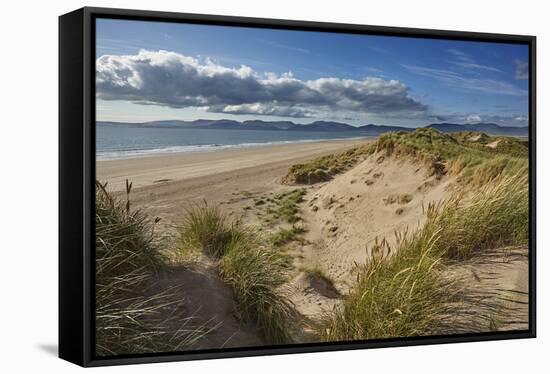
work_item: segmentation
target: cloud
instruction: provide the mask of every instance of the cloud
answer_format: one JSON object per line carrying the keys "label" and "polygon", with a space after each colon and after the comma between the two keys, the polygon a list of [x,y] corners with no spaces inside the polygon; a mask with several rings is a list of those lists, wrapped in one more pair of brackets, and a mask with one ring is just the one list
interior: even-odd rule
{"label": "cloud", "polygon": [[342,112],[349,113],[353,112],[383,114],[410,113],[414,114],[427,112],[427,106],[409,96],[409,87],[399,81],[370,77],[359,80],[326,77],[313,80],[301,80],[294,77],[292,73],[279,74],[269,73],[259,73],[244,65],[237,68],[224,66],[209,59],[201,60],[173,52],[141,50],[138,54],[125,56],[107,55],[99,57],[96,62],[96,87],[97,97],[104,100],[124,100],[139,104],[156,105],[175,108],[197,107],[207,111],[224,113],[282,115],[298,117],[312,117],[328,113]]}
{"label": "cloud", "polygon": [[452,62],[453,64],[462,68],[467,69],[481,70],[495,72],[503,72],[500,69],[485,65],[469,62]]}
{"label": "cloud", "polygon": [[523,61],[519,60],[515,60],[514,62],[516,66],[515,75],[515,79],[518,80],[525,80],[529,78],[529,66],[528,62]]}
{"label": "cloud", "polygon": [[481,122],[481,117],[478,115],[471,114],[466,117],[466,122],[469,123],[477,123]]}
{"label": "cloud", "polygon": [[454,60],[449,62],[453,65],[464,70],[467,70],[473,73],[477,70],[487,71],[499,73],[502,73],[502,70],[494,67],[478,63],[473,57],[466,53],[456,49],[450,49],[446,50],[453,56]]}
{"label": "cloud", "polygon": [[458,60],[465,62],[473,62],[473,59],[467,54],[462,51],[452,48],[450,48],[446,50],[451,54]]}
{"label": "cloud", "polygon": [[[314,117],[316,113],[299,107],[286,106],[282,107],[272,103],[255,103],[253,104],[227,105],[222,108],[216,108],[215,112],[220,112],[232,114],[249,114],[266,115],[290,117],[300,118],[307,117]],[[212,111],[211,107],[208,111]]]}
{"label": "cloud", "polygon": [[468,77],[456,72],[450,70],[430,68],[408,65],[401,65],[405,68],[414,73],[436,79],[454,87],[459,87],[464,89],[480,91],[486,93],[519,96],[525,96],[529,93],[526,90],[518,88],[507,82],[493,79]]}

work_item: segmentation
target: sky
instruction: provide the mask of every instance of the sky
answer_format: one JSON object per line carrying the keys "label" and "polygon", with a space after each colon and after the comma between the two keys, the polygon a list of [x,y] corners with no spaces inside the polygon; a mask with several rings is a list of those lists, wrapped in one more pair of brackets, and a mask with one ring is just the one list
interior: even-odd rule
{"label": "sky", "polygon": [[157,120],[231,119],[238,120],[288,120],[298,123],[328,120],[348,123],[355,126],[369,124],[415,127],[440,122],[465,123],[490,122],[505,126],[528,126],[528,45],[331,33],[104,19],[98,19],[96,27],[96,118],[100,121],[141,122]]}

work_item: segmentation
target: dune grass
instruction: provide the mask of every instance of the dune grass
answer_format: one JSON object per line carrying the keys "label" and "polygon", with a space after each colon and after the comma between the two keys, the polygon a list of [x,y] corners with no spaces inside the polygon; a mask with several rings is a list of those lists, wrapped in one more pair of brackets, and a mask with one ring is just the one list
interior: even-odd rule
{"label": "dune grass", "polygon": [[313,184],[330,180],[336,175],[348,170],[356,164],[364,155],[372,153],[374,148],[369,144],[363,146],[357,147],[344,152],[329,155],[316,158],[304,163],[296,164],[291,166],[286,176],[282,179],[285,184]]}
{"label": "dune grass", "polygon": [[[510,175],[514,175],[514,164],[525,164],[528,154],[526,143],[516,138],[503,136],[494,137],[478,132],[468,132],[444,133],[432,128],[420,128],[410,132],[389,132],[381,135],[375,142],[340,153],[316,158],[308,162],[292,165],[283,181],[288,184],[313,184],[330,180],[335,176],[348,170],[366,157],[375,153],[384,152],[388,155],[405,155],[412,156],[426,163],[432,174],[440,176],[445,174],[448,169],[465,173],[462,184],[475,183],[476,187],[486,182],[481,178],[470,178],[475,171],[476,166],[483,164],[499,155],[511,164],[503,169]],[[494,173],[499,166],[495,160],[494,169],[488,171]],[[451,162],[456,165],[450,167]]]}
{"label": "dune grass", "polygon": [[194,326],[193,318],[189,316],[185,317],[180,298],[176,298],[176,290],[165,290],[159,293],[147,292],[148,287],[155,284],[158,271],[162,269],[163,263],[158,251],[158,240],[154,232],[155,220],[151,221],[142,211],[131,209],[129,196],[132,184],[126,183],[126,202],[114,197],[106,190],[106,184],[96,182],[96,211],[95,218],[96,240],[96,291],[95,295],[96,309],[96,354],[102,356],[137,353],[147,353],[190,349],[207,333],[203,326]]}
{"label": "dune grass", "polygon": [[[395,251],[391,249],[385,240],[371,248],[372,258],[366,265],[360,267],[356,286],[337,311],[326,317],[318,331],[323,341],[343,341],[426,335],[437,333],[487,331],[490,326],[480,326],[493,316],[498,305],[486,305],[484,295],[463,295],[457,279],[445,277],[443,273],[447,265],[470,258],[481,251],[505,245],[525,244],[528,239],[528,191],[526,175],[519,174],[515,176],[502,176],[490,186],[482,189],[466,201],[458,196],[438,205],[429,205],[427,222],[422,229],[412,235],[398,235]],[[461,321],[456,318],[473,312],[484,315]]]}
{"label": "dune grass", "polygon": [[179,228],[181,249],[185,251],[190,247],[201,251],[218,263],[221,278],[232,288],[237,306],[243,320],[254,322],[270,344],[279,344],[291,342],[290,332],[296,315],[293,305],[281,290],[287,279],[289,265],[287,256],[274,249],[260,233],[238,221],[232,221],[216,207],[211,207],[205,203],[188,210]]}
{"label": "dune grass", "polygon": [[281,288],[286,283],[289,264],[287,258],[271,248],[267,247],[255,237],[248,237],[244,239],[236,239],[228,243],[225,254],[221,260],[221,276],[232,287],[237,305],[242,316],[245,320],[254,321],[270,344],[277,344],[292,343],[290,332],[297,315],[292,302],[281,294]]}
{"label": "dune grass", "polygon": [[[434,175],[443,175],[448,172],[459,177],[458,181],[463,186],[474,188],[480,187],[502,175],[515,175],[521,172],[526,172],[528,161],[527,155],[528,149],[520,140],[509,137],[492,137],[482,133],[469,132],[446,134],[430,128],[423,128],[410,132],[393,132],[384,134],[375,142],[376,152],[383,152],[388,155],[403,156],[411,156],[425,163]],[[487,146],[489,144],[498,144],[495,148]]]}
{"label": "dune grass", "polygon": [[303,197],[306,193],[306,189],[297,189],[289,192],[283,193],[275,196],[276,204],[276,208],[273,213],[275,218],[279,218],[288,223],[297,223],[300,219],[299,215],[298,204],[303,201]]}
{"label": "dune grass", "polygon": [[198,250],[213,258],[219,258],[223,256],[227,244],[232,240],[232,236],[240,233],[236,229],[238,223],[232,224],[228,224],[228,217],[216,206],[212,206],[204,202],[203,204],[195,205],[190,208],[186,209],[183,219],[179,227],[179,238],[182,250],[191,248]]}
{"label": "dune grass", "polygon": [[289,229],[284,228],[280,228],[276,231],[268,236],[268,240],[273,246],[278,247],[282,246],[296,239],[298,235],[304,233],[305,229],[303,227],[294,225]]}

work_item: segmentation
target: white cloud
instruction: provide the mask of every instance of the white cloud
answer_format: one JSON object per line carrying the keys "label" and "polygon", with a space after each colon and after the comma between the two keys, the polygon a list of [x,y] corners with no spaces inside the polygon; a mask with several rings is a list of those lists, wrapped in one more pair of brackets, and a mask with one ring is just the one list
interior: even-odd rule
{"label": "white cloud", "polygon": [[469,123],[477,123],[481,122],[481,117],[478,115],[471,114],[466,117],[466,122]]}
{"label": "white cloud", "polygon": [[494,67],[481,64],[475,61],[473,57],[466,53],[456,49],[451,48],[451,49],[446,50],[454,57],[455,61],[451,61],[450,63],[463,69],[474,70],[479,70],[495,72],[503,72],[499,69]]}
{"label": "white cloud", "polygon": [[407,69],[417,74],[433,78],[443,82],[453,87],[457,87],[470,90],[474,90],[493,94],[497,94],[517,96],[525,96],[529,93],[526,90],[515,87],[514,85],[507,82],[493,79],[468,77],[456,72],[449,70],[407,65],[402,65]]}
{"label": "white cloud", "polygon": [[336,112],[349,113],[357,112],[393,115],[397,113],[416,115],[427,112],[427,106],[409,96],[409,88],[400,81],[370,77],[360,80],[345,79],[326,77],[313,80],[302,80],[295,78],[291,72],[283,74],[259,73],[244,65],[237,68],[224,66],[210,59],[202,60],[172,52],[141,50],[138,54],[125,56],[105,55],[96,60],[96,87],[97,97],[104,100],[123,100],[141,104],[164,106],[173,108],[200,107],[212,112],[242,114],[258,114],[300,117],[307,117]]}

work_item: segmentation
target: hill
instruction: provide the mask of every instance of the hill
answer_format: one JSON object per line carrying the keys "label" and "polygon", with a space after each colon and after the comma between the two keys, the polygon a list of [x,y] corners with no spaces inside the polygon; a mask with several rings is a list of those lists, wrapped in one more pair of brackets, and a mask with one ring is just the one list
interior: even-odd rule
{"label": "hill", "polygon": [[[147,127],[168,128],[178,128],[182,127],[189,128],[239,130],[299,131],[310,132],[346,132],[355,133],[360,136],[377,136],[389,132],[395,132],[399,131],[410,132],[416,130],[414,128],[399,126],[369,124],[361,126],[353,126],[345,123],[332,121],[317,121],[306,124],[298,124],[291,121],[269,121],[255,120],[239,121],[226,119],[214,120],[199,119],[194,121],[171,120],[152,121],[139,123],[107,122],[96,122],[100,125],[115,126]],[[528,127],[512,127],[502,126],[492,123],[462,124],[443,123],[436,123],[425,126],[427,128],[432,128],[446,133],[475,131],[476,132],[483,132],[490,135],[517,136],[528,136]]]}

